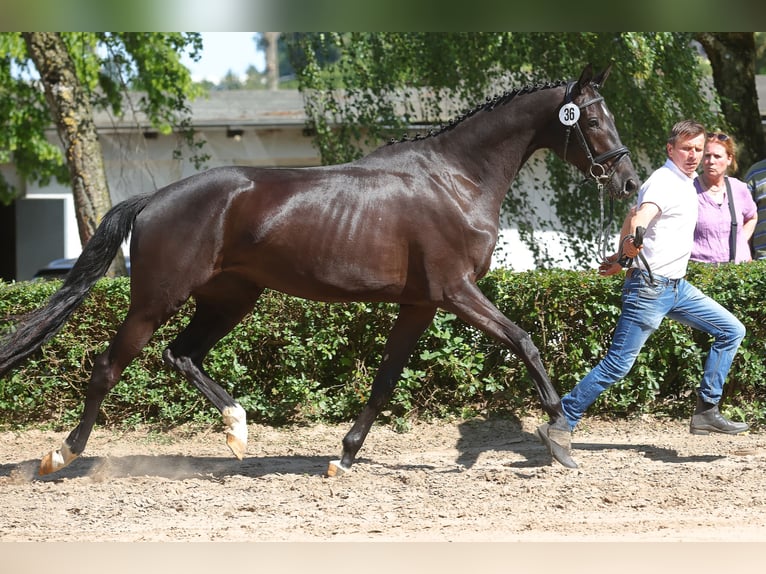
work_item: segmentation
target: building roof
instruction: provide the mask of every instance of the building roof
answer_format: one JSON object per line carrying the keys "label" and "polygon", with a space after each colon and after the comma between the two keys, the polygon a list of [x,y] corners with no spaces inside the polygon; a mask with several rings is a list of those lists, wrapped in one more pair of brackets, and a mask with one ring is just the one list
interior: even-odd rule
{"label": "building roof", "polygon": [[[193,101],[190,105],[195,127],[224,127],[228,128],[301,126],[305,124],[307,119],[304,109],[304,98],[298,90],[214,90],[206,96]],[[150,129],[150,124],[144,113],[128,114],[121,118],[117,118],[104,111],[98,111],[96,115],[96,123],[99,129],[122,131],[120,130]],[[766,122],[766,75],[756,75],[756,84],[760,115]]]}
{"label": "building roof", "polygon": [[[297,90],[216,90],[190,103],[191,113],[195,127],[222,127],[231,128],[253,126],[263,127],[278,126],[284,127],[291,125],[303,126],[307,119],[304,109],[303,95]],[[143,112],[127,113],[122,117],[117,117],[106,111],[100,110],[95,114],[95,121],[99,130],[112,130],[117,131],[141,129],[151,129],[151,124]],[[131,110],[131,105],[125,105],[124,110]],[[140,95],[131,95],[137,99]]]}
{"label": "building roof", "polygon": [[210,93],[209,97],[197,99],[191,105],[195,125],[201,126],[210,125],[237,125],[280,126],[292,124],[304,125],[306,118],[303,96],[298,90],[223,90]]}

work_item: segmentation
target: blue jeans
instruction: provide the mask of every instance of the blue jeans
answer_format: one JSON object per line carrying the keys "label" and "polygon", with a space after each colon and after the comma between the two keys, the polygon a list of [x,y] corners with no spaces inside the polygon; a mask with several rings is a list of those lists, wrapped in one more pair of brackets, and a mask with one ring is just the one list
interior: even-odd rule
{"label": "blue jeans", "polygon": [[713,336],[714,340],[704,366],[704,374],[697,390],[698,396],[707,403],[719,404],[724,383],[737,350],[746,332],[742,323],[727,310],[684,279],[675,280],[654,276],[655,285],[649,284],[648,277],[644,272],[635,271],[624,283],[622,295],[622,311],[615,329],[612,343],[604,359],[567,394],[562,399],[562,407],[570,428],[574,429],[588,407],[593,404],[602,392],[626,376],[633,365],[640,350],[650,335],[658,328],[665,316],[708,333]]}

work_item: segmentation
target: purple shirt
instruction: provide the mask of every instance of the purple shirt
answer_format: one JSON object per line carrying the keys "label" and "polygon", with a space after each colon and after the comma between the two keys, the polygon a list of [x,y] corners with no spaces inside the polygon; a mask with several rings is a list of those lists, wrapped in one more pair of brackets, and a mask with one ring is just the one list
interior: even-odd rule
{"label": "purple shirt", "polygon": [[[731,218],[727,193],[724,188],[724,202],[719,206],[703,189],[697,177],[694,181],[694,186],[697,192],[698,206],[698,218],[694,233],[694,243],[690,259],[696,261],[708,263],[721,263],[728,262],[730,255],[729,240],[731,228]],[[751,261],[751,253],[749,244],[742,232],[744,221],[756,217],[757,209],[747,186],[744,182],[732,177],[728,177],[732,192],[737,222],[736,262]]]}

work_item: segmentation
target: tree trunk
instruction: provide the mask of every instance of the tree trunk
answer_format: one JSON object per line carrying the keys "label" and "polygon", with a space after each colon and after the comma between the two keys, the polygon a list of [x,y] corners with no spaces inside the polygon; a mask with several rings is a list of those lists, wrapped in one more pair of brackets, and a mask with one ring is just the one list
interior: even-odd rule
{"label": "tree trunk", "polygon": [[738,174],[744,174],[751,165],[766,156],[766,143],[758,105],[758,99],[755,81],[755,41],[753,32],[742,32],[738,33],[699,33],[695,35],[703,47],[711,63],[714,83],[720,98],[722,111],[736,138],[739,152],[737,160],[739,165]]}
{"label": "tree trunk", "polygon": [[[70,174],[80,240],[83,246],[88,242],[104,215],[111,208],[111,203],[100,144],[87,92],[81,85],[67,47],[59,33],[41,32],[22,33],[31,58],[40,75],[49,107],[65,152],[67,166]],[[125,274],[125,263],[120,251],[108,274]]]}
{"label": "tree trunk", "polygon": [[278,46],[279,32],[264,32],[264,40],[266,44],[266,69],[269,89],[274,90],[278,89],[279,83],[279,69]]}

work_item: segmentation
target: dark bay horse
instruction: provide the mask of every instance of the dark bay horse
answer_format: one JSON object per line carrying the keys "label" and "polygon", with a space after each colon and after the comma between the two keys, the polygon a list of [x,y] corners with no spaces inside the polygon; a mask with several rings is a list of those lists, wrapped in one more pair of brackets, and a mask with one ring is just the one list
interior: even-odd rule
{"label": "dark bay horse", "polygon": [[[440,130],[414,140],[389,143],[356,162],[323,167],[286,169],[241,167],[213,168],[169,185],[152,194],[136,196],[115,206],[106,216],[65,281],[44,308],[28,313],[0,343],[0,376],[34,352],[60,328],[105,271],[131,231],[131,301],[127,315],[107,349],[95,358],[81,420],[58,449],[42,457],[40,475],[60,470],[83,452],[105,396],[118,382],[124,369],[141,351],[155,331],[191,297],[197,302],[192,320],[163,353],[165,361],[202,392],[223,415],[228,445],[237,457],[244,457],[247,439],[246,411],[202,367],[208,351],[250,311],[266,287],[299,297],[326,302],[361,301],[390,302],[400,306],[365,407],[342,442],[342,457],[330,463],[329,476],[350,469],[377,415],[387,402],[418,339],[441,307],[504,344],[526,363],[551,424],[564,419],[559,400],[530,336],[498,311],[475,284],[488,271],[498,232],[501,203],[523,163],[538,149],[550,148],[614,197],[625,197],[637,190],[638,180],[626,148],[622,144],[612,117],[599,92],[611,68],[596,76],[588,64],[578,80],[518,89],[489,100]],[[550,452],[565,466],[574,466],[567,444],[554,444]]]}

